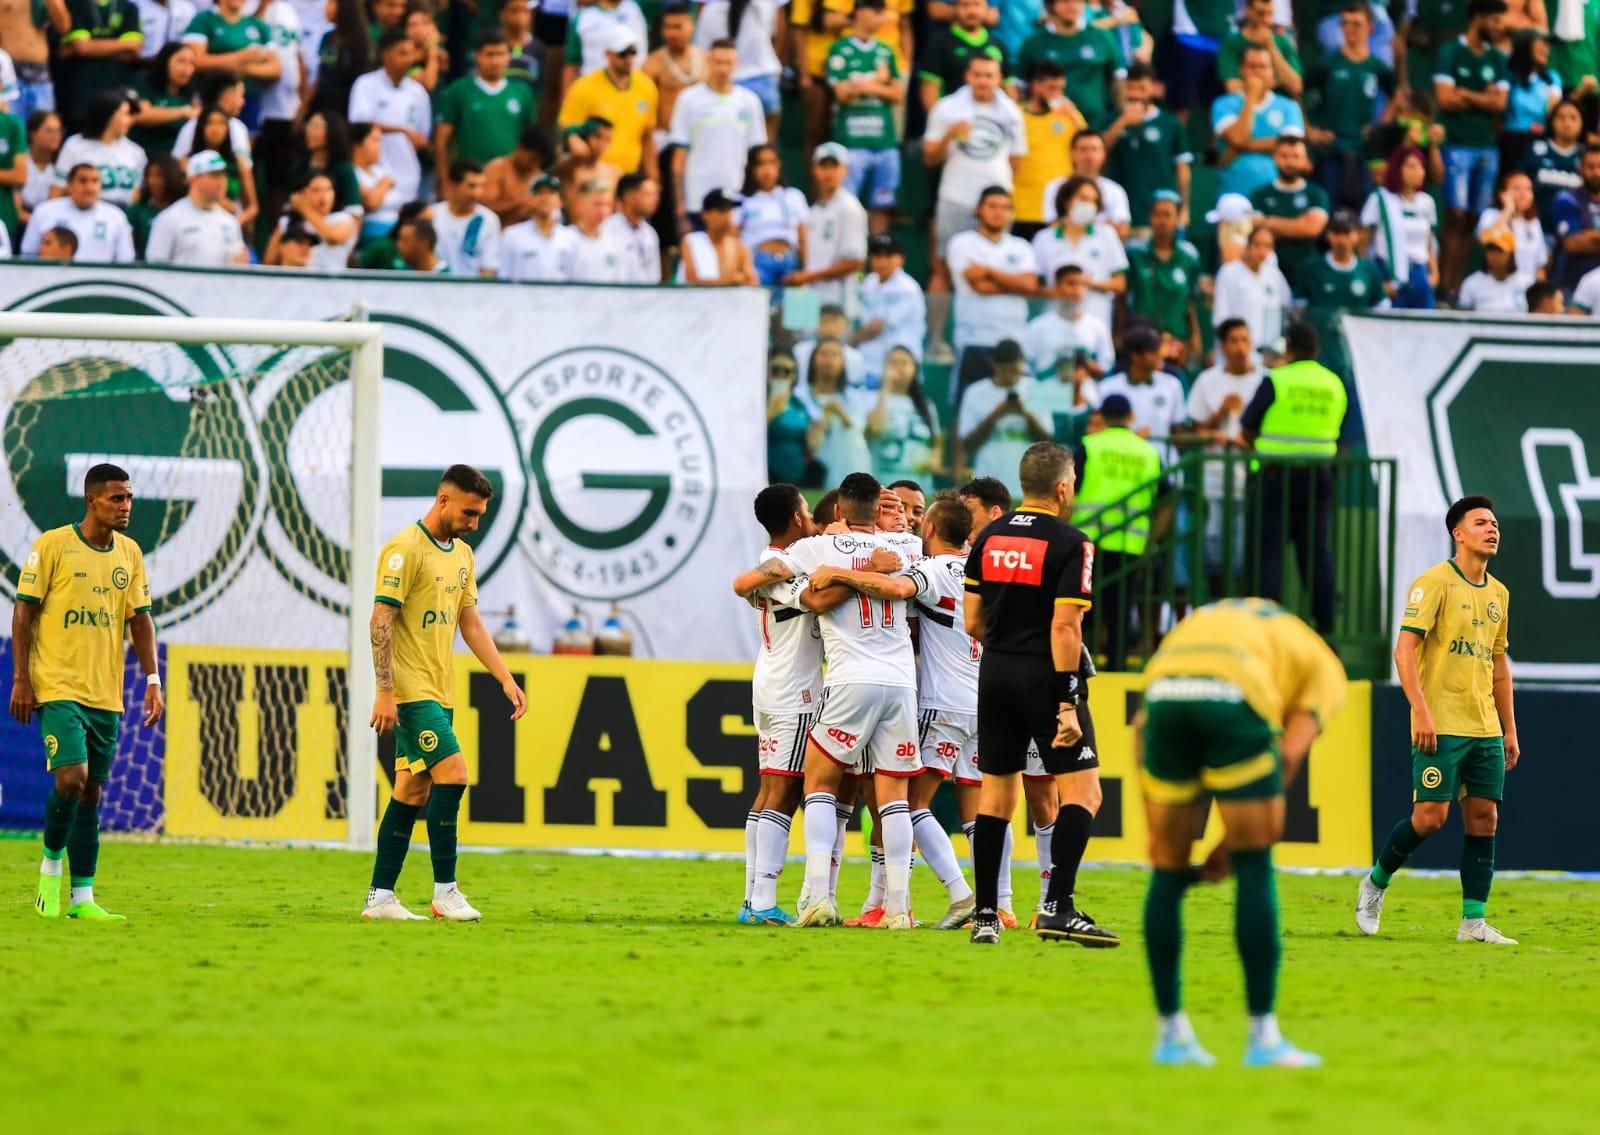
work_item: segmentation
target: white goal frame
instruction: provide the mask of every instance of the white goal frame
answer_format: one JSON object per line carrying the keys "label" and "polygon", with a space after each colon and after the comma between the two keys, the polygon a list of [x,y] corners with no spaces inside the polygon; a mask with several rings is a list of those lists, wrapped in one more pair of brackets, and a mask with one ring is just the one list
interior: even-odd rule
{"label": "white goal frame", "polygon": [[160,343],[327,347],[351,352],[352,426],[350,578],[352,582],[348,641],[349,661],[346,688],[348,728],[346,806],[349,827],[346,846],[358,851],[375,848],[378,737],[366,724],[376,692],[375,672],[370,664],[370,636],[367,621],[359,617],[359,581],[376,579],[380,541],[381,471],[379,447],[383,369],[382,325],[367,321],[364,303],[339,322],[192,317],[0,312],[0,338],[155,342]]}

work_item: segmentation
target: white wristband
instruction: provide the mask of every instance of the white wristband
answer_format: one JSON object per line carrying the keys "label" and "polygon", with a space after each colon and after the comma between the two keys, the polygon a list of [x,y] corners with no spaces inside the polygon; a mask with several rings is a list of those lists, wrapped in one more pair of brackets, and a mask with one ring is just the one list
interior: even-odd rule
{"label": "white wristband", "polygon": [[146,681],[147,687],[161,687],[162,683],[161,676],[157,673],[153,673],[146,676]]}

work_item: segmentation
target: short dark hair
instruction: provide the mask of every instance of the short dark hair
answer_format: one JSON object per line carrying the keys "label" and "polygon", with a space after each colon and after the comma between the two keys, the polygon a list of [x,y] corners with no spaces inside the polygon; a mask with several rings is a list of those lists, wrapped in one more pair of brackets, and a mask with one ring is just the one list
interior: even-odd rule
{"label": "short dark hair", "polygon": [[1348,0],[1340,9],[1341,14],[1360,14],[1366,16],[1371,23],[1372,17],[1369,3],[1365,0]]}
{"label": "short dark hair", "polygon": [[1065,279],[1070,276],[1083,274],[1083,269],[1081,265],[1074,263],[1064,264],[1057,268],[1055,275],[1055,282],[1059,284]]}
{"label": "short dark hair", "polygon": [[467,464],[454,464],[445,470],[441,478],[440,487],[448,485],[461,491],[482,497],[486,500],[492,499],[494,492],[492,484],[486,476],[476,468]]}
{"label": "short dark hair", "polygon": [[464,179],[468,174],[480,174],[484,171],[482,164],[470,158],[457,158],[450,165],[448,173],[451,182],[458,182]]}
{"label": "short dark hair", "polygon": [[880,482],[871,474],[866,472],[854,472],[847,475],[840,483],[838,500],[840,515],[849,523],[859,525],[871,524],[875,521],[882,489]]}
{"label": "short dark hair", "polygon": [[1011,200],[1012,196],[1012,191],[1001,185],[996,184],[987,186],[981,192],[977,204],[981,207],[990,197],[1001,196]]}
{"label": "short dark hair", "polygon": [[1132,64],[1128,69],[1126,78],[1131,81],[1156,80],[1156,70],[1151,64],[1140,61]]}
{"label": "short dark hair", "polygon": [[1085,129],[1077,132],[1072,139],[1072,145],[1076,145],[1078,141],[1093,139],[1097,139],[1104,143],[1104,136],[1102,132],[1094,129]]}
{"label": "short dark hair", "polygon": [[819,498],[813,510],[813,518],[819,527],[825,527],[838,519],[837,503],[839,494],[837,489],[830,489]]}
{"label": "short dark hair", "polygon": [[414,237],[424,243],[431,249],[436,249],[438,237],[436,229],[430,220],[419,216],[415,216],[410,219],[398,222],[395,230],[397,234],[400,228],[409,226],[412,230]]}
{"label": "short dark hair", "polygon": [[396,228],[409,223],[413,222],[431,207],[431,202],[419,199],[403,203],[397,212]]}
{"label": "short dark hair", "polygon": [[377,49],[380,57],[393,48],[402,44],[409,43],[409,38],[403,27],[393,27],[382,33],[377,44]]}
{"label": "short dark hair", "polygon": [[475,36],[473,42],[473,48],[474,52],[493,46],[509,46],[509,40],[503,28],[495,26],[481,28]]}
{"label": "short dark hair", "polygon": [[79,241],[75,231],[65,225],[57,225],[47,231],[44,235],[51,236],[67,247],[69,251],[75,254],[79,247]]}
{"label": "short dark hair", "polygon": [[991,353],[991,362],[1000,365],[1014,365],[1022,362],[1024,357],[1020,344],[1014,339],[1007,338],[1001,340],[996,344]]}
{"label": "short dark hair", "polygon": [[1558,285],[1550,281],[1537,281],[1527,288],[1525,296],[1528,309],[1531,313],[1552,296],[1561,294],[1561,290]]}
{"label": "short dark hair", "polygon": [[1267,46],[1251,42],[1246,42],[1243,47],[1240,53],[1241,62],[1245,56],[1255,53],[1268,54],[1270,57],[1271,51]]}
{"label": "short dark hair", "polygon": [[1508,10],[1508,6],[1505,0],[1471,0],[1468,13],[1470,19],[1500,14],[1505,14]]}
{"label": "short dark hair", "polygon": [[1304,135],[1296,133],[1280,133],[1275,140],[1274,148],[1279,149],[1289,146],[1307,146],[1307,140]]}
{"label": "short dark hair", "polygon": [[643,186],[651,178],[641,170],[621,175],[616,187],[616,197],[621,198]]}
{"label": "short dark hair", "polygon": [[1129,329],[1124,336],[1124,350],[1126,355],[1142,354],[1161,350],[1163,342],[1159,331],[1148,324],[1140,324]]}
{"label": "short dark hair", "polygon": [[1483,494],[1473,494],[1461,498],[1453,503],[1446,513],[1445,522],[1447,533],[1451,535],[1452,541],[1454,531],[1461,523],[1469,512],[1479,509],[1488,509],[1492,514],[1495,510],[1495,505],[1492,499]]}
{"label": "short dark hair", "polygon": [[1058,484],[1072,477],[1074,462],[1073,453],[1054,442],[1042,441],[1031,444],[1024,453],[1019,465],[1019,479],[1024,496],[1045,497],[1052,495]]}
{"label": "short dark hair", "polygon": [[83,170],[87,170],[94,174],[98,182],[100,178],[100,174],[97,167],[89,163],[84,162],[80,162],[75,164],[69,169],[67,179],[69,183],[76,178],[79,172]]}
{"label": "short dark hair", "polygon": [[1066,73],[1063,67],[1054,60],[1047,58],[1041,58],[1034,63],[1029,70],[1028,76],[1029,82],[1041,79],[1065,78]]}
{"label": "short dark hair", "polygon": [[820,306],[818,310],[819,318],[846,318],[848,313],[842,305],[833,303],[825,303]]}
{"label": "short dark hair", "polygon": [[1287,352],[1299,361],[1316,359],[1320,349],[1320,343],[1317,331],[1309,323],[1296,321],[1291,323],[1286,327],[1284,335]]}
{"label": "short dark hair", "polygon": [[801,491],[793,484],[781,482],[772,484],[758,492],[754,500],[754,512],[757,520],[770,537],[780,537],[788,528],[791,520],[804,503]]}
{"label": "short dark hair", "polygon": [[307,189],[314,182],[319,179],[326,180],[332,185],[332,176],[327,171],[318,169],[305,171],[302,176],[296,178],[294,182],[294,190],[298,192]]}
{"label": "short dark hair", "polygon": [[737,43],[732,39],[727,37],[723,37],[712,41],[707,50],[732,50],[737,51]]}
{"label": "short dark hair", "polygon": [[958,495],[963,498],[970,497],[977,500],[987,508],[997,507],[1009,512],[1013,504],[1013,497],[1008,487],[997,478],[984,476],[972,479],[958,489]]}
{"label": "short dark hair", "polygon": [[1217,325],[1214,331],[1214,339],[1218,342],[1224,341],[1232,332],[1240,329],[1249,330],[1249,326],[1246,320],[1236,317],[1226,319],[1221,323]]}
{"label": "short dark hair", "polygon": [[907,489],[926,494],[925,488],[919,483],[913,479],[905,478],[890,483],[887,488],[891,490]]}
{"label": "short dark hair", "polygon": [[941,496],[929,506],[925,519],[939,539],[946,544],[959,548],[963,546],[971,532],[972,520],[969,510],[959,499]]}
{"label": "short dark hair", "polygon": [[692,7],[684,0],[672,0],[662,8],[661,17],[684,15],[693,17]]}
{"label": "short dark hair", "polygon": [[985,52],[975,52],[968,58],[966,69],[970,70],[973,66],[988,63],[994,63],[997,67],[1001,67],[1000,60]]}
{"label": "short dark hair", "polygon": [[84,493],[86,497],[93,497],[102,491],[109,482],[126,482],[131,479],[129,473],[119,466],[108,463],[97,463],[88,470],[84,479]]}

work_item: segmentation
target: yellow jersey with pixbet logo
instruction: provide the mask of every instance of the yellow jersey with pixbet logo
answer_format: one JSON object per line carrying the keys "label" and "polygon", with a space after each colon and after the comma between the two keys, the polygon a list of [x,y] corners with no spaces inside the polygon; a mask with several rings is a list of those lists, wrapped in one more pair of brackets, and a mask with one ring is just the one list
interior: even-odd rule
{"label": "yellow jersey with pixbet logo", "polygon": [[394,623],[392,662],[394,692],[397,703],[431,700],[446,708],[452,707],[454,643],[460,611],[478,604],[473,550],[458,538],[445,545],[437,541],[419,521],[392,538],[380,555],[375,601],[399,608]]}
{"label": "yellow jersey with pixbet logo", "polygon": [[1493,658],[1507,651],[1509,591],[1499,580],[1487,573],[1483,584],[1473,584],[1451,560],[1429,569],[1411,585],[1401,630],[1423,636],[1419,661],[1424,697],[1439,735],[1470,737],[1498,737],[1503,732],[1493,698]]}
{"label": "yellow jersey with pixbet logo", "polygon": [[83,538],[77,525],[66,525],[41,534],[24,564],[18,580],[17,600],[40,605],[28,667],[37,702],[70,701],[87,707],[119,713],[123,712],[124,628],[137,613],[151,610],[150,591],[141,550],[133,539],[115,531],[109,548],[96,547]]}

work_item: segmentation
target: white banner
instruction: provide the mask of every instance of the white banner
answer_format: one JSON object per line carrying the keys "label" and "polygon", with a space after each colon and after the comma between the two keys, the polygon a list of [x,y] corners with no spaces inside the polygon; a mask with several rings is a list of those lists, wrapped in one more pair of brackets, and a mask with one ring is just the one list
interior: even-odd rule
{"label": "white banner", "polygon": [[1452,553],[1443,518],[1451,502],[1470,493],[1492,497],[1502,530],[1501,550],[1490,569],[1511,591],[1509,640],[1518,679],[1569,682],[1600,682],[1600,470],[1591,468],[1589,446],[1600,463],[1600,324],[1585,319],[1488,318],[1410,314],[1345,316],[1343,322],[1372,456],[1399,458],[1395,618],[1399,626],[1412,579]]}
{"label": "white banner", "polygon": [[[0,307],[10,310],[324,320],[342,316],[362,301],[386,328],[382,426],[385,537],[425,513],[442,468],[461,461],[483,468],[498,490],[476,543],[483,609],[498,631],[509,609],[536,651],[544,651],[575,608],[597,629],[616,605],[640,656],[746,660],[754,649],[742,621],[706,615],[728,608],[727,577],[753,560],[763,535],[752,519],[750,499],[765,483],[766,295],[758,291],[518,285],[399,274],[297,277],[269,271],[219,272],[8,265],[0,279]],[[5,461],[0,471],[0,606],[7,616],[17,568],[39,530],[82,518],[81,475],[93,461],[112,460],[130,469],[140,499],[132,532],[145,548],[164,638],[174,642],[340,648],[352,592],[342,567],[348,548],[349,392],[312,350],[22,342],[0,344],[0,413],[4,419]],[[193,394],[191,389],[222,372],[250,375],[250,382]],[[119,391],[118,397],[58,397],[94,383]],[[372,581],[355,581],[355,613],[364,619]]]}

